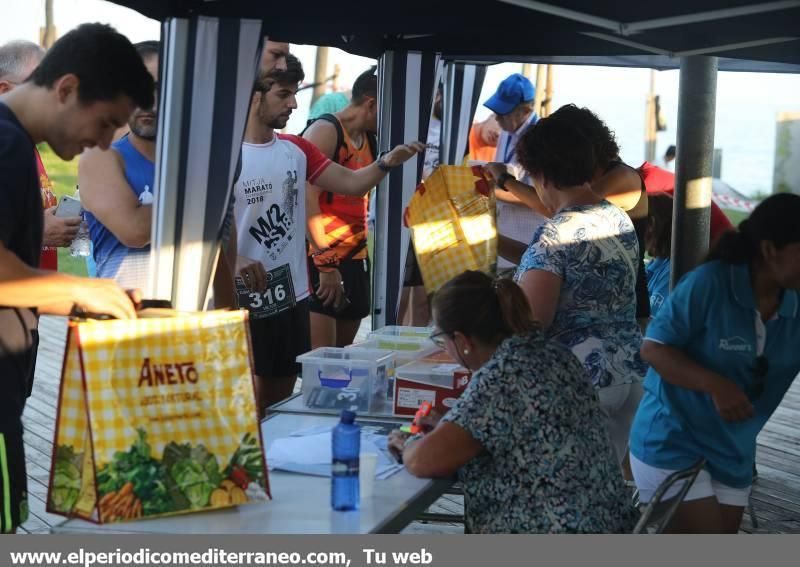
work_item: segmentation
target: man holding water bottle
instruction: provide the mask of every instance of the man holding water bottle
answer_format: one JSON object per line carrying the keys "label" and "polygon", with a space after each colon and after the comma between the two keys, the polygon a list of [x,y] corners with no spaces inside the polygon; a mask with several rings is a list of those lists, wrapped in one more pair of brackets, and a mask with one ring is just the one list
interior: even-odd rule
{"label": "man holding water bottle", "polygon": [[[81,223],[80,217],[75,215],[56,215],[57,199],[53,192],[53,187],[44,167],[38,151],[34,150],[39,177],[39,183],[44,211],[44,226],[40,265],[41,269],[58,270],[58,261],[57,248],[70,246],[77,234]],[[44,51],[39,45],[28,41],[19,40],[8,42],[0,47],[0,95],[8,92],[25,81],[39,64],[44,55]]]}
{"label": "man holding water bottle", "polygon": [[21,419],[36,358],[36,329],[38,313],[67,314],[76,307],[88,312],[109,314],[118,318],[135,318],[135,308],[128,294],[113,281],[83,278],[39,269],[44,223],[38,171],[34,152],[36,143],[46,142],[61,159],[70,160],[87,147],[109,148],[115,129],[124,124],[136,107],[152,106],[153,82],[136,51],[127,39],[108,25],[84,24],[66,34],[56,42],[30,77],[0,98],[0,303],[0,376],[3,382],[0,397],[0,525],[0,533],[13,533],[27,518],[27,492],[22,423]]}

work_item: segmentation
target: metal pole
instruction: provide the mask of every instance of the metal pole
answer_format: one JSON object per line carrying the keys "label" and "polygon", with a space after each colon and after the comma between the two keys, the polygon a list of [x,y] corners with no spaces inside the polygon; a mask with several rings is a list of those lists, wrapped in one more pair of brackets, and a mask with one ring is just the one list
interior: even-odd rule
{"label": "metal pole", "polygon": [[[374,192],[375,204],[375,220],[374,243],[372,255],[373,286],[372,315],[372,328],[376,329],[385,326],[392,317],[388,312],[387,289],[388,276],[389,202],[388,190],[390,177],[386,176],[379,184],[378,190]],[[385,150],[390,147],[392,120],[392,78],[394,70],[394,52],[388,51],[381,56],[378,63],[378,80],[379,102],[378,140],[380,149]]]}
{"label": "metal pole", "polygon": [[[181,18],[169,18],[162,23],[160,39],[164,55],[159,66],[159,85],[160,92],[158,129],[156,147],[154,200],[151,233],[149,280],[143,292],[146,298],[166,299],[174,302],[176,298],[173,292],[174,277],[178,269],[175,245],[179,234],[179,193],[185,190],[180,181],[180,172],[177,164],[181,162],[181,147],[183,140],[178,134],[189,127],[187,122],[189,114],[185,108],[192,101],[186,101],[187,77],[190,67],[188,56],[190,45],[189,20]],[[160,187],[170,187],[176,189],[161,191]]]}
{"label": "metal pole", "polygon": [[656,155],[656,142],[657,122],[655,103],[655,69],[650,69],[650,87],[647,99],[646,108],[646,120],[645,125],[646,129],[645,140],[645,159],[650,162],[654,162]]}
{"label": "metal pole", "polygon": [[714,130],[718,61],[716,57],[700,56],[690,56],[681,58],[677,136],[677,146],[671,267],[671,287],[675,286],[681,276],[701,263],[707,254],[709,245],[710,211],[712,188],[712,172],[714,141]]}
{"label": "metal pole", "polygon": [[53,0],[45,0],[45,25],[43,29],[40,43],[45,49],[49,49],[52,46],[56,39],[56,29],[54,21]]}
{"label": "metal pole", "polygon": [[549,64],[546,67],[546,94],[543,105],[541,117],[545,117],[551,114],[554,83],[554,66]]}
{"label": "metal pole", "polygon": [[534,110],[539,116],[543,116],[542,103],[545,97],[546,67],[544,64],[538,64],[536,72],[535,89]]}
{"label": "metal pole", "polygon": [[722,148],[715,148],[713,156],[713,168],[712,177],[716,179],[721,178],[721,170],[722,166],[723,152]]}
{"label": "metal pole", "polygon": [[533,65],[529,63],[523,63],[522,66],[522,74],[528,78],[529,79],[533,80],[535,77],[533,71]]}
{"label": "metal pole", "polygon": [[440,131],[440,164],[451,164],[450,157],[453,152],[452,146],[457,141],[452,139],[453,125],[453,121],[458,121],[458,117],[454,115],[456,74],[458,62],[449,62],[445,64],[442,84],[443,88],[442,98],[443,102],[443,113]]}
{"label": "metal pole", "polygon": [[312,106],[321,96],[325,94],[327,89],[328,67],[328,47],[321,46],[317,48],[315,66],[314,85],[311,103]]}

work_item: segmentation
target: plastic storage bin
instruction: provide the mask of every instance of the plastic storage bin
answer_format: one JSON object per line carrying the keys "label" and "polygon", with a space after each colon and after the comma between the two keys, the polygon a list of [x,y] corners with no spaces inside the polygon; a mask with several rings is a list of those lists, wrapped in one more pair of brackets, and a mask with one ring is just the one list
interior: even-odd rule
{"label": "plastic storage bin", "polygon": [[[364,342],[346,347],[346,349],[357,348],[363,348],[385,350],[390,350],[393,354],[395,368],[441,351],[439,348],[427,338],[408,336],[384,335],[376,334]],[[392,400],[394,396],[394,374],[389,373],[386,394],[387,400]]]}
{"label": "plastic storage bin", "polygon": [[394,373],[394,360],[392,351],[360,348],[345,348],[324,347],[299,356],[295,359],[302,365],[302,393],[304,402],[307,407],[363,412],[375,410],[385,403],[388,376]]}
{"label": "plastic storage bin", "polygon": [[429,327],[399,326],[392,325],[390,326],[386,326],[377,330],[373,331],[368,334],[368,338],[372,338],[376,336],[413,337],[428,339],[433,329]]}
{"label": "plastic storage bin", "polygon": [[385,335],[374,335],[363,342],[345,347],[347,349],[358,348],[362,348],[393,351],[395,360],[395,366],[398,367],[416,360],[430,355],[440,350],[436,345],[426,338]]}

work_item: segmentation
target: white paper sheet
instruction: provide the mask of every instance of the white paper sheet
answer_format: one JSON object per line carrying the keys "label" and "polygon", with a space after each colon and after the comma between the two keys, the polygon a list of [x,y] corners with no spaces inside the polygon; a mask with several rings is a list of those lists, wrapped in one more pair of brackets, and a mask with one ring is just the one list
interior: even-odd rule
{"label": "white paper sheet", "polygon": [[[318,427],[294,432],[290,437],[275,439],[267,453],[267,462],[270,468],[303,474],[308,474],[316,476],[331,476],[332,446],[331,432],[329,428],[322,432]],[[403,469],[403,465],[397,463],[388,451],[385,436],[368,433],[362,433],[361,440],[361,453],[374,453],[378,455],[378,464],[376,468],[376,479],[381,480],[389,477]]]}

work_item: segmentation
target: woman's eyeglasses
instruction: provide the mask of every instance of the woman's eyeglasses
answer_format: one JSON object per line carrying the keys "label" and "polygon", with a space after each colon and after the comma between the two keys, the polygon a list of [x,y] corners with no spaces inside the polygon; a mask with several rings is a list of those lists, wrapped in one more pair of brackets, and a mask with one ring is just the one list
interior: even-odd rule
{"label": "woman's eyeglasses", "polygon": [[439,330],[434,332],[430,334],[429,339],[438,347],[443,349],[446,344],[446,338],[450,335],[443,331]]}
{"label": "woman's eyeglasses", "polygon": [[769,363],[767,358],[763,355],[759,355],[756,359],[752,369],[753,377],[753,382],[748,388],[747,394],[750,401],[755,401],[762,396],[765,388],[766,379],[769,369]]}

